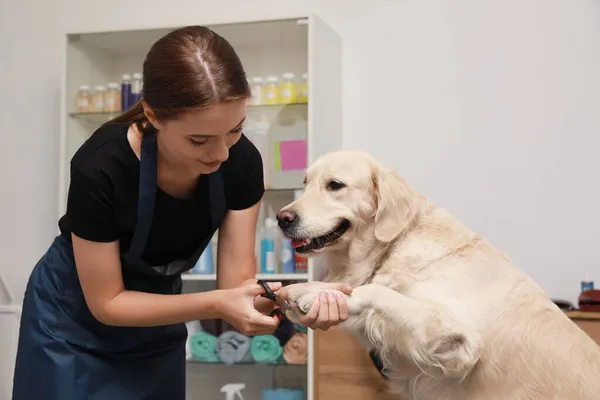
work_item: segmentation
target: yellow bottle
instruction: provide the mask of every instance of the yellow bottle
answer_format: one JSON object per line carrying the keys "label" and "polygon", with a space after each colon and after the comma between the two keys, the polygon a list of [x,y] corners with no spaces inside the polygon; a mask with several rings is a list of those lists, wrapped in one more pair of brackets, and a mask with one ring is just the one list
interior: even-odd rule
{"label": "yellow bottle", "polygon": [[301,103],[307,103],[308,101],[308,89],[309,91],[308,84],[308,75],[309,74],[305,73],[302,76],[302,81],[300,85],[299,92],[299,100],[297,100]]}
{"label": "yellow bottle", "polygon": [[295,77],[293,73],[288,72],[283,74],[283,81],[280,87],[280,99],[282,104],[289,104],[298,102],[298,86],[294,79]]}
{"label": "yellow bottle", "polygon": [[267,83],[265,87],[265,91],[264,104],[269,105],[273,105],[280,104],[279,79],[275,76],[269,76],[267,79]]}

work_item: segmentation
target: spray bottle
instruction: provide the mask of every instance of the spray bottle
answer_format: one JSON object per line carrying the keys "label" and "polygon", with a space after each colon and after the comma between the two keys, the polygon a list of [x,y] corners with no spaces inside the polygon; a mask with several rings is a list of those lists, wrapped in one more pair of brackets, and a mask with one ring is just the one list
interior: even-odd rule
{"label": "spray bottle", "polygon": [[244,400],[241,391],[245,388],[245,384],[243,383],[230,383],[225,385],[219,390],[223,393],[227,393],[225,395],[225,400],[236,400],[236,398],[239,400]]}

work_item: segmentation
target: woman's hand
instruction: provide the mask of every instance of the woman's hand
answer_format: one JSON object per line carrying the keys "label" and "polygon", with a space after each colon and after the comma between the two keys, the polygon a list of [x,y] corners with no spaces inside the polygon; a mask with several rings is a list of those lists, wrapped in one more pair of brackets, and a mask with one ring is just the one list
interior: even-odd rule
{"label": "woman's hand", "polygon": [[[270,300],[258,296],[265,293],[263,287],[255,282],[253,283],[247,283],[237,288],[222,290],[222,295],[218,306],[219,310],[220,318],[225,320],[232,325],[242,333],[249,336],[269,334],[273,333],[277,328],[279,324],[279,320],[276,315],[271,317],[268,315],[277,305]],[[282,285],[280,282],[269,282],[268,285],[274,292],[280,289]]]}
{"label": "woman's hand", "polygon": [[[314,282],[308,282],[285,286],[275,293],[278,297],[289,302],[301,324],[309,328],[314,329],[328,330],[332,326],[336,325],[344,321],[348,318],[348,309],[345,297],[337,293],[335,294],[329,291],[339,291],[347,295],[352,294],[352,288],[349,284],[336,283]],[[290,301],[289,295],[294,291],[319,292],[314,301],[309,311],[305,314],[300,310],[295,302]]]}

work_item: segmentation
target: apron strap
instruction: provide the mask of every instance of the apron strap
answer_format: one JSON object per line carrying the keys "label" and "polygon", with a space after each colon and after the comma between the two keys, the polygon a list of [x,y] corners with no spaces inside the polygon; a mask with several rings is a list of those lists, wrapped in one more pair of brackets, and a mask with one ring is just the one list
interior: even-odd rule
{"label": "apron strap", "polygon": [[138,212],[136,227],[128,252],[121,256],[130,264],[135,264],[139,262],[144,251],[147,240],[151,227],[153,218],[155,202],[157,182],[157,141],[156,130],[150,129],[145,131],[142,137],[140,163],[139,191]]}
{"label": "apron strap", "polygon": [[218,170],[208,175],[207,174],[209,189],[209,193],[211,213],[211,230],[209,235],[204,239],[195,252],[188,260],[181,272],[187,271],[193,268],[208,245],[210,245],[210,242],[215,233],[218,229],[227,211],[224,188],[221,171]]}

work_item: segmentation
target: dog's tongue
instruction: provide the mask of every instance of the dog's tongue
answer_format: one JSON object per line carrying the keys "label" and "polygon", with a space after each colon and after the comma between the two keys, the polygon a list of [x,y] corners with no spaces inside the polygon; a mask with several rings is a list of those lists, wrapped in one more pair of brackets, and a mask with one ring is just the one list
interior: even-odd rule
{"label": "dog's tongue", "polygon": [[292,247],[295,248],[301,247],[304,243],[304,240],[301,240],[293,239],[291,242]]}

